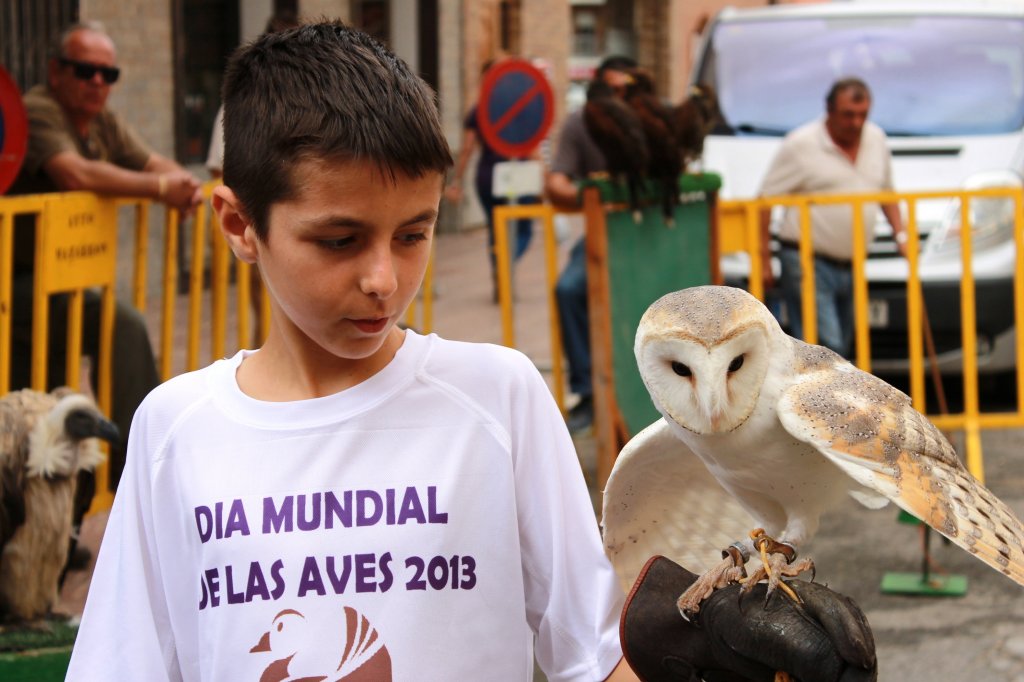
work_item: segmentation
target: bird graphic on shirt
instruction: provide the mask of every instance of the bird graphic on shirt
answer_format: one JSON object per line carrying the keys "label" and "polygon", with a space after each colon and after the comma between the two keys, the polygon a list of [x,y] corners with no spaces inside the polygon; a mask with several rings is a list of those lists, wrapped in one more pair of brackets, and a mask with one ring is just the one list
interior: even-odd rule
{"label": "bird graphic on shirt", "polygon": [[91,399],[63,386],[48,394],[27,389],[10,393],[0,399],[0,618],[18,621],[35,621],[48,616],[57,600],[60,577],[67,559],[72,527],[75,490],[78,472],[95,468],[104,458],[96,438],[114,442],[119,438],[116,426],[105,418]]}
{"label": "bird graphic on shirt", "polygon": [[270,628],[251,649],[249,653],[269,653],[276,657],[261,673],[260,682],[340,682],[384,682],[392,680],[391,656],[376,630],[369,622],[367,618],[351,607],[345,606],[340,613],[334,612],[328,617],[309,619],[302,613],[293,609],[284,609],[275,616]]}
{"label": "bird graphic on shirt", "polygon": [[628,441],[615,463],[605,489],[602,524],[605,547],[614,565],[635,565],[699,529],[685,525],[686,510],[678,508],[671,490],[687,486],[675,470],[686,457],[696,456],[760,527],[728,549],[722,562],[701,576],[678,600],[683,615],[697,613],[701,601],[716,588],[743,577],[746,557],[760,551],[763,565],[746,580],[748,587],[767,576],[770,588],[790,589],[780,579],[813,567],[809,560],[795,561],[796,551],[817,532],[820,517],[847,492],[870,508],[880,508],[890,500],[1018,584],[1024,584],[1024,528],[1012,511],[966,471],[952,446],[932,423],[912,407],[909,397],[878,378],[860,370],[830,350],[787,336],[767,309],[745,290],[705,285],[668,294],[651,305],[639,323],[634,348],[640,374],[662,418]]}
{"label": "bird graphic on shirt", "polygon": [[636,112],[618,95],[613,87],[600,79],[595,79],[587,89],[587,100],[583,109],[584,124],[591,138],[604,155],[610,176],[617,182],[624,182],[627,188],[629,207],[638,223],[641,215],[641,195],[650,155],[642,122]]}

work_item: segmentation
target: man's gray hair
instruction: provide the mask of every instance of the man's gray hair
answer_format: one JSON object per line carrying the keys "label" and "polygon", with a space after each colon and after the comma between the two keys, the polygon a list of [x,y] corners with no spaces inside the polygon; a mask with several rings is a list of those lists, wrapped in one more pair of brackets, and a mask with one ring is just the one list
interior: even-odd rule
{"label": "man's gray hair", "polygon": [[51,45],[51,57],[58,58],[66,55],[65,49],[72,34],[81,30],[87,30],[110,37],[103,23],[96,20],[88,20],[74,23],[62,29],[53,41]]}

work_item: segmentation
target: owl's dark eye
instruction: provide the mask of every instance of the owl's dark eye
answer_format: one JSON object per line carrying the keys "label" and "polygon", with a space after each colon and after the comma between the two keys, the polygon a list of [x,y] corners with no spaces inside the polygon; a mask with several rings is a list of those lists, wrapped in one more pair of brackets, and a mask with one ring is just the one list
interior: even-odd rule
{"label": "owl's dark eye", "polygon": [[690,377],[692,373],[689,367],[682,363],[675,361],[671,363],[672,370],[678,375],[684,377]]}
{"label": "owl's dark eye", "polygon": [[744,360],[744,355],[739,355],[734,358],[730,363],[728,367],[728,372],[735,372],[742,367]]}

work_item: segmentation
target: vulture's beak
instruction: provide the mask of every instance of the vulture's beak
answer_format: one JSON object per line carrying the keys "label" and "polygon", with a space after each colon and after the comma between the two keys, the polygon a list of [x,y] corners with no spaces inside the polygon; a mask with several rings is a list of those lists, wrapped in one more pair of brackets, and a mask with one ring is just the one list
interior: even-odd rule
{"label": "vulture's beak", "polygon": [[117,443],[120,438],[119,430],[114,423],[102,417],[99,413],[85,410],[74,410],[68,414],[65,420],[65,429],[69,436],[78,439],[83,439],[93,437],[99,438],[113,444]]}

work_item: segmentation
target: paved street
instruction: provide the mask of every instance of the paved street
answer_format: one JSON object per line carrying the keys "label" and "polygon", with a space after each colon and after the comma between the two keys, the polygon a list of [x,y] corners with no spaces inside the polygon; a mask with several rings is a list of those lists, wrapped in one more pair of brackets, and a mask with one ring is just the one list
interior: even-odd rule
{"label": "paved street", "polygon": [[[878,587],[886,571],[916,571],[920,565],[921,547],[919,529],[896,522],[897,510],[868,511],[851,500],[844,500],[839,510],[826,517],[818,536],[804,553],[816,560],[818,580],[853,597],[864,608],[875,632],[880,662],[880,679],[886,682],[976,679],[995,682],[1024,682],[1024,590],[953,545],[946,546],[934,535],[932,545],[935,562],[946,572],[968,576],[969,588],[964,598],[885,596]],[[434,329],[445,337],[482,341],[500,341],[500,311],[491,301],[483,232],[479,231],[441,236],[437,239]],[[547,315],[541,249],[537,241],[516,270],[516,328],[518,345],[550,376],[551,352],[547,340]],[[989,487],[1019,514],[1024,517],[1024,432],[987,432],[984,437],[985,468]],[[88,572],[73,573],[64,592],[63,608],[71,612],[81,609],[88,581]],[[696,512],[705,519],[699,531],[732,534],[737,526],[732,519],[724,518],[711,504]],[[589,482],[594,483],[594,443],[588,434],[574,439]],[[95,548],[100,538],[104,517],[91,518],[85,540]],[[699,463],[694,462],[694,490],[706,490],[708,474]],[[561,244],[563,258],[572,241]],[[599,491],[592,489],[595,504],[599,504]]]}

